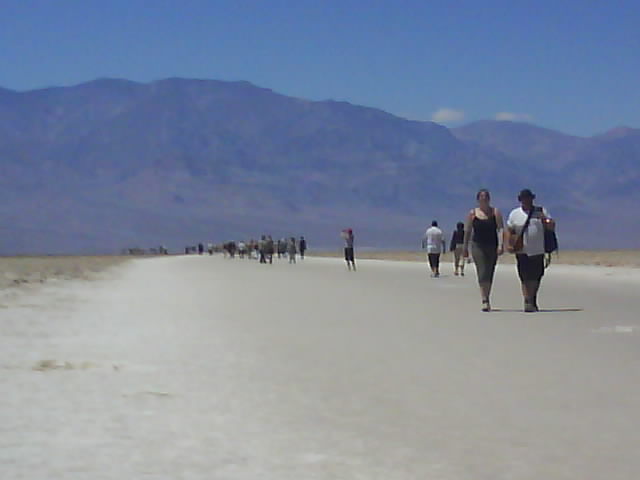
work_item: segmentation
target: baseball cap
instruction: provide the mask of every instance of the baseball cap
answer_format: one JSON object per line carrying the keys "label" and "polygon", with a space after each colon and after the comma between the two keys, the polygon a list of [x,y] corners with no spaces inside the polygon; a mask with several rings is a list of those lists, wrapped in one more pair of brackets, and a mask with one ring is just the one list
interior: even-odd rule
{"label": "baseball cap", "polygon": [[525,189],[521,190],[518,196],[519,201],[522,198],[528,198],[535,199],[536,197],[536,195],[529,189]]}

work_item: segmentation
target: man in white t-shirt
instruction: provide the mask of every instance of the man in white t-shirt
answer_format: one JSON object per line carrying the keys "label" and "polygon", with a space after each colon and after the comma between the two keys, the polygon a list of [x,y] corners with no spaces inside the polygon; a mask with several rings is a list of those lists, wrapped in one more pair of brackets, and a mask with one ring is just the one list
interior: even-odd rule
{"label": "man in white t-shirt", "polygon": [[436,278],[440,276],[439,269],[439,262],[441,253],[444,253],[445,249],[445,244],[443,232],[438,226],[438,222],[434,220],[431,227],[426,230],[423,240],[423,248],[426,248],[428,261],[432,272],[431,276]]}
{"label": "man in white t-shirt", "polygon": [[[544,259],[545,249],[544,245],[545,229],[554,230],[555,224],[544,207],[534,206],[533,202],[535,195],[528,189],[523,189],[517,198],[521,202],[521,206],[512,210],[508,218],[504,242],[510,252],[516,254],[518,276],[521,281],[525,312],[538,312],[537,296],[541,280],[544,274]],[[514,251],[513,245],[520,236],[522,240],[523,246],[521,250]]]}

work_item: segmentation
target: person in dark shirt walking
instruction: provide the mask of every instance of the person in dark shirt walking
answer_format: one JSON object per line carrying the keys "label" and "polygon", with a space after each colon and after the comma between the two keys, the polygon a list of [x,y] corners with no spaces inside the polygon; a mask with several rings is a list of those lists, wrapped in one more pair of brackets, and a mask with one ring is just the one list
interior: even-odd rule
{"label": "person in dark shirt walking", "polygon": [[304,237],[305,236],[301,236],[299,240],[299,251],[301,260],[305,260],[304,259],[305,252],[307,248],[307,243]]}
{"label": "person in dark shirt walking", "polygon": [[275,245],[271,235],[268,235],[266,239],[266,245],[265,252],[266,260],[268,260],[268,263],[271,264],[273,263],[273,257],[275,249]]}
{"label": "person in dark shirt walking", "polygon": [[465,264],[464,253],[464,228],[465,226],[463,222],[458,222],[456,226],[456,230],[453,232],[450,245],[450,250],[454,255],[454,267],[455,269],[454,276],[464,276],[464,268]]}
{"label": "person in dark shirt walking", "polygon": [[345,242],[344,254],[347,265],[349,270],[356,271],[355,259],[354,254],[354,237],[353,230],[350,228],[341,232],[341,235]]}
{"label": "person in dark shirt walking", "polygon": [[491,311],[490,296],[495,269],[498,258],[503,252],[502,238],[503,222],[502,215],[498,209],[491,206],[490,202],[491,198],[489,190],[481,189],[476,195],[478,206],[469,212],[465,226],[464,247],[464,258],[469,257],[469,243],[471,242],[471,254],[475,262],[482,302],[482,311],[487,312]]}

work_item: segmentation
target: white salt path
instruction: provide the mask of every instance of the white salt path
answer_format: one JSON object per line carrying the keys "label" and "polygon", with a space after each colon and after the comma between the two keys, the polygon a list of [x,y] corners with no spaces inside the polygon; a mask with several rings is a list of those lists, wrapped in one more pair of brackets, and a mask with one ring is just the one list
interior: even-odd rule
{"label": "white salt path", "polygon": [[357,273],[348,272],[341,261],[311,258],[292,266],[283,261],[269,267],[249,261],[197,256],[136,260],[110,271],[99,280],[58,282],[27,294],[0,299],[0,475],[1,479],[381,479],[529,479],[630,480],[640,472],[640,359],[639,270],[553,266],[544,281],[540,314],[523,314],[514,267],[506,264],[498,273],[493,303],[500,311],[482,314],[472,268],[464,279],[451,276],[449,264],[442,279],[430,279],[423,264],[363,261]]}

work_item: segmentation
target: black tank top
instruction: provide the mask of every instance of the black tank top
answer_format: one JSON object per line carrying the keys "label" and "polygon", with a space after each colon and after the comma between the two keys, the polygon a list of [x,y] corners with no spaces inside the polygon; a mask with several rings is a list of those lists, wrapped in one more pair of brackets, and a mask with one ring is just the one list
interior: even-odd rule
{"label": "black tank top", "polygon": [[463,244],[464,242],[464,230],[456,230],[453,232],[451,244],[454,245]]}
{"label": "black tank top", "polygon": [[478,244],[481,246],[498,246],[497,225],[495,214],[493,214],[487,219],[480,219],[474,216],[473,223],[473,234],[472,238],[473,242]]}

